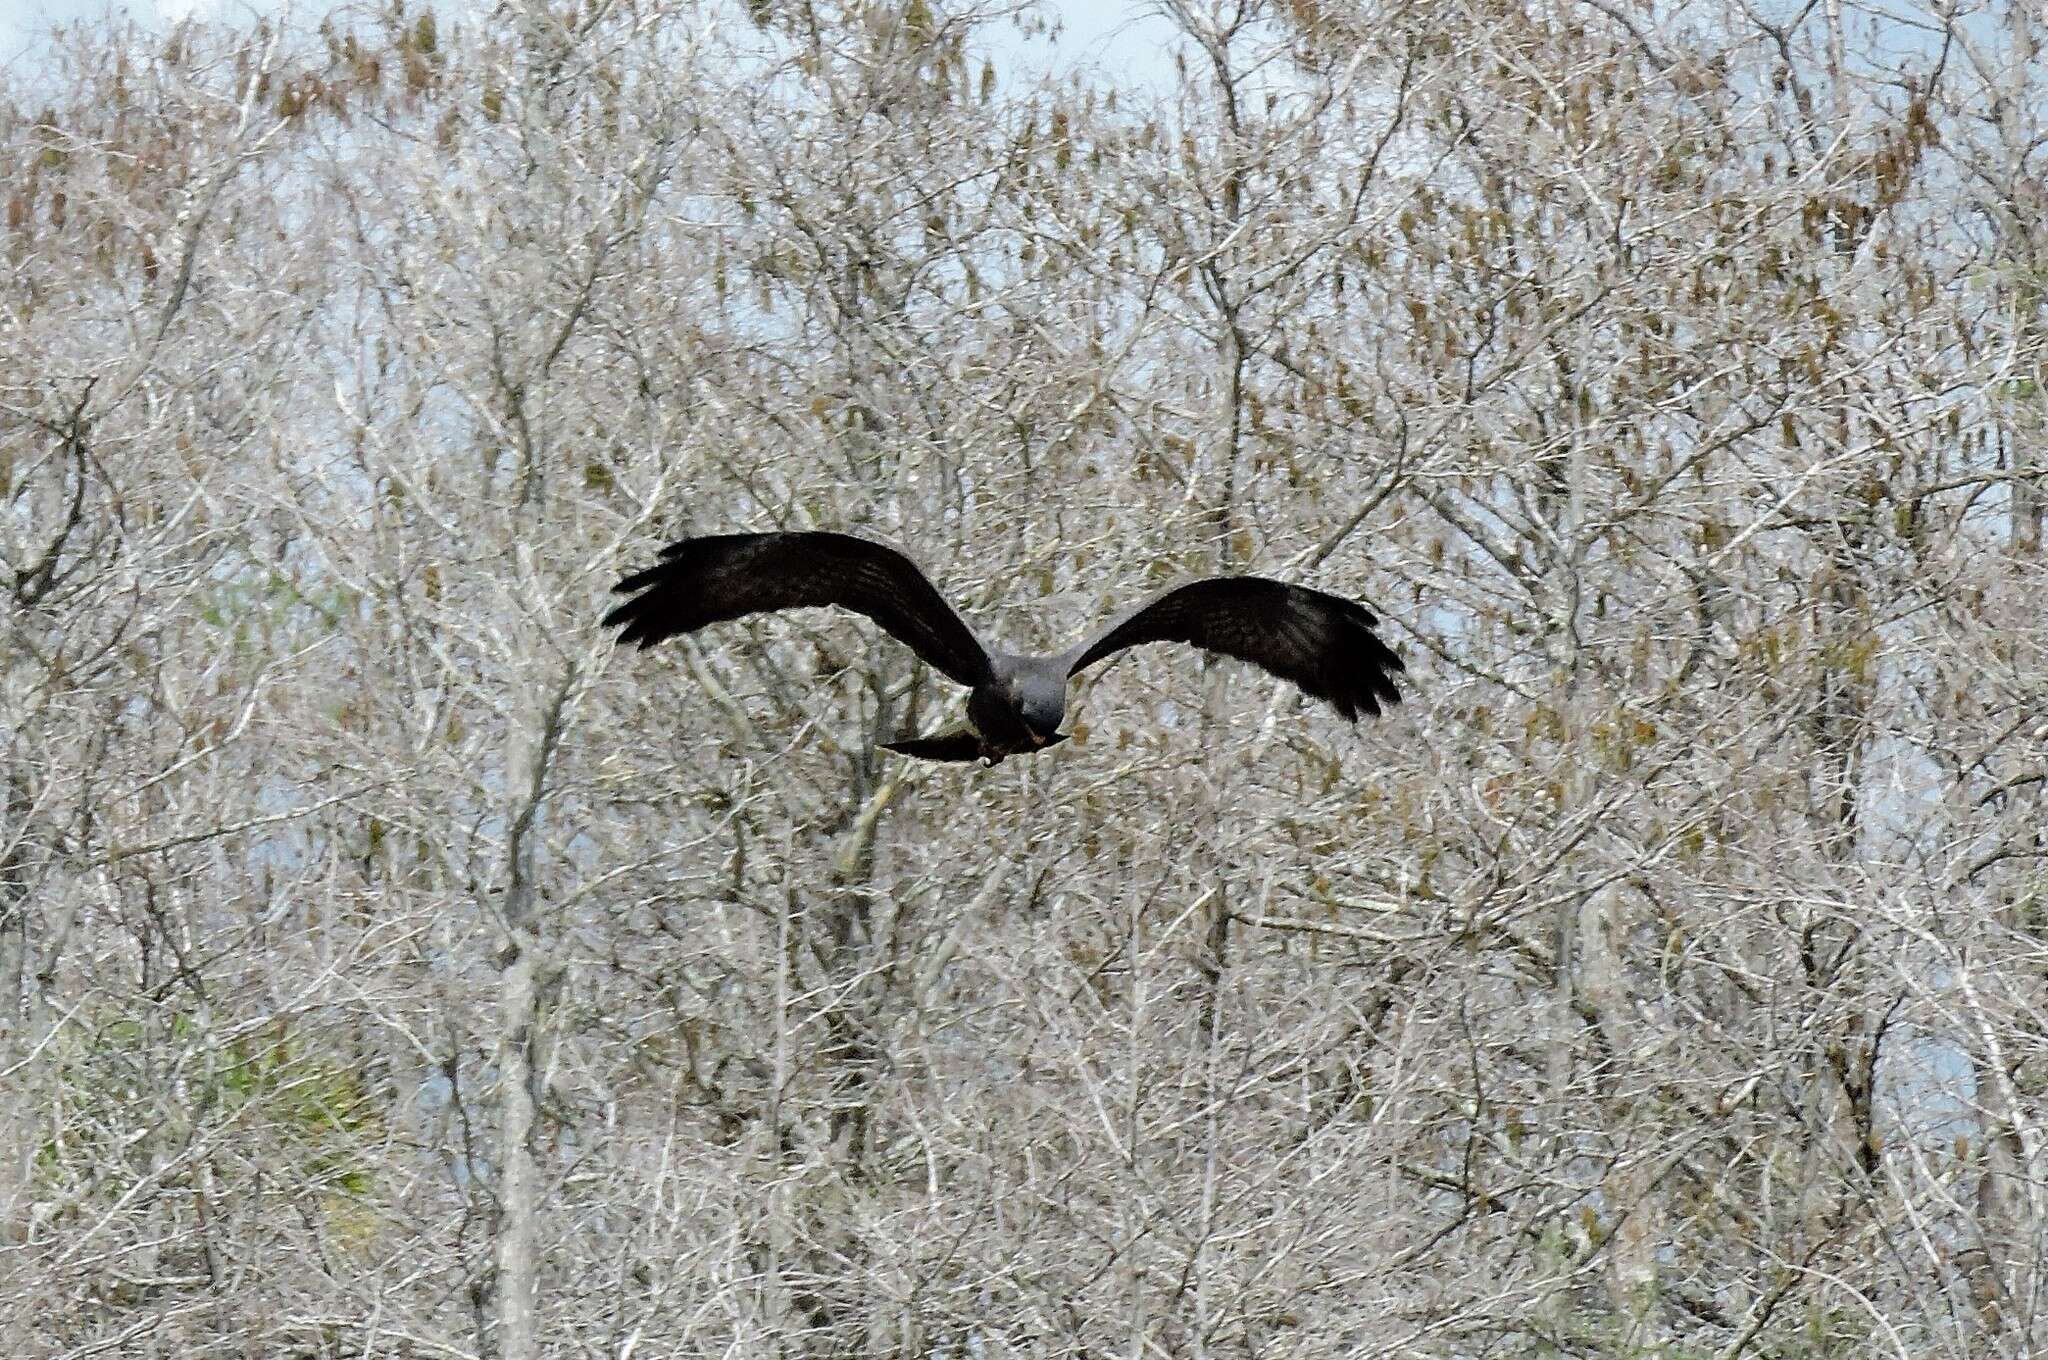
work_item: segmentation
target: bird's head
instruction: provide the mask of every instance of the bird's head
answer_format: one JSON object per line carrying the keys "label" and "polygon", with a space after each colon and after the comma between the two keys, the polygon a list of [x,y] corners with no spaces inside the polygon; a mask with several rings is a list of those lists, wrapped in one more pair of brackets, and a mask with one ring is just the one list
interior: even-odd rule
{"label": "bird's head", "polygon": [[1049,745],[1059,736],[1058,729],[1064,717],[1065,678],[1027,674],[1018,676],[1013,684],[1012,695],[1016,709],[1036,744]]}

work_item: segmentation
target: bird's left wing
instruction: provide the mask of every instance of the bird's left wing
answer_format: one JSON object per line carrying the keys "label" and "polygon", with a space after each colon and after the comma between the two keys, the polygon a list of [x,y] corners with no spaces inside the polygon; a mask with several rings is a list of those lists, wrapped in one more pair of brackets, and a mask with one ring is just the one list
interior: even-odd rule
{"label": "bird's left wing", "polygon": [[613,590],[633,596],[606,614],[602,624],[622,626],[621,640],[644,648],[669,637],[758,612],[792,608],[837,605],[865,615],[954,680],[973,688],[989,679],[991,659],[968,625],[907,556],[891,547],[849,535],[830,532],[779,532],[704,536],[684,539],[663,548],[661,563],[618,581]]}
{"label": "bird's left wing", "polygon": [[1353,601],[1309,588],[1258,577],[1240,576],[1200,579],[1169,590],[1117,618],[1064,656],[1069,676],[1127,647],[1156,642],[1181,642],[1251,663],[1332,704],[1349,721],[1362,714],[1377,715],[1401,698],[1392,676],[1405,670],[1402,661],[1375,634],[1376,617]]}

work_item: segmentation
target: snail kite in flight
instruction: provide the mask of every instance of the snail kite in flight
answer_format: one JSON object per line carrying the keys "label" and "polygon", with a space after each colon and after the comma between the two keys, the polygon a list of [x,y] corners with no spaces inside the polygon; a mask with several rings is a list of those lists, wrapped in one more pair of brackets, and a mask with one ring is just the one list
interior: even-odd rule
{"label": "snail kite in flight", "polygon": [[966,728],[883,743],[885,749],[926,760],[995,762],[1059,743],[1068,678],[1125,648],[1151,642],[1180,642],[1250,662],[1331,704],[1348,720],[1378,713],[1401,698],[1392,678],[1404,664],[1374,633],[1375,616],[1349,599],[1256,576],[1213,577],[1181,584],[1126,612],[1063,654],[1020,656],[986,647],[914,563],[892,547],[835,532],[777,532],[688,537],[663,548],[659,564],[621,579],[613,590],[632,596],[603,617],[603,625],[621,627],[620,640],[645,648],[665,639],[758,612],[836,604],[866,616],[969,691]]}

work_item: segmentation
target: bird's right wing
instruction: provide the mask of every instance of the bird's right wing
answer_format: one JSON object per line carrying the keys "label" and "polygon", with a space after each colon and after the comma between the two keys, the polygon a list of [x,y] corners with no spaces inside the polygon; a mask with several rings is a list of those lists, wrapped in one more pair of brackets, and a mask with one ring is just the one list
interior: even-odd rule
{"label": "bird's right wing", "polygon": [[619,640],[642,647],[713,624],[764,611],[836,605],[865,615],[954,680],[971,688],[989,680],[992,660],[967,624],[908,557],[889,546],[834,532],[777,532],[688,537],[663,548],[659,564],[621,579],[612,589],[633,596],[604,616],[603,625],[623,628]]}

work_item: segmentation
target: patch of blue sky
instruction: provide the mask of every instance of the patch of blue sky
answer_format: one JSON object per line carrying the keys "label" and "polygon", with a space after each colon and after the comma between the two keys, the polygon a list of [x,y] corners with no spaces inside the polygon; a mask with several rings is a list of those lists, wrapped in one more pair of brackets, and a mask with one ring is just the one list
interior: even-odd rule
{"label": "patch of blue sky", "polygon": [[11,0],[0,8],[0,71],[33,78],[36,68],[47,59],[49,40],[54,30],[72,25],[128,21],[146,30],[162,30],[186,18],[238,21],[269,15],[306,20],[335,7],[339,0]]}
{"label": "patch of blue sky", "polygon": [[1120,87],[1164,93],[1176,84],[1175,46],[1186,41],[1156,3],[1106,0],[1044,0],[1009,23],[990,24],[981,31],[993,57],[1026,79],[1053,79],[1070,76],[1103,79]]}

